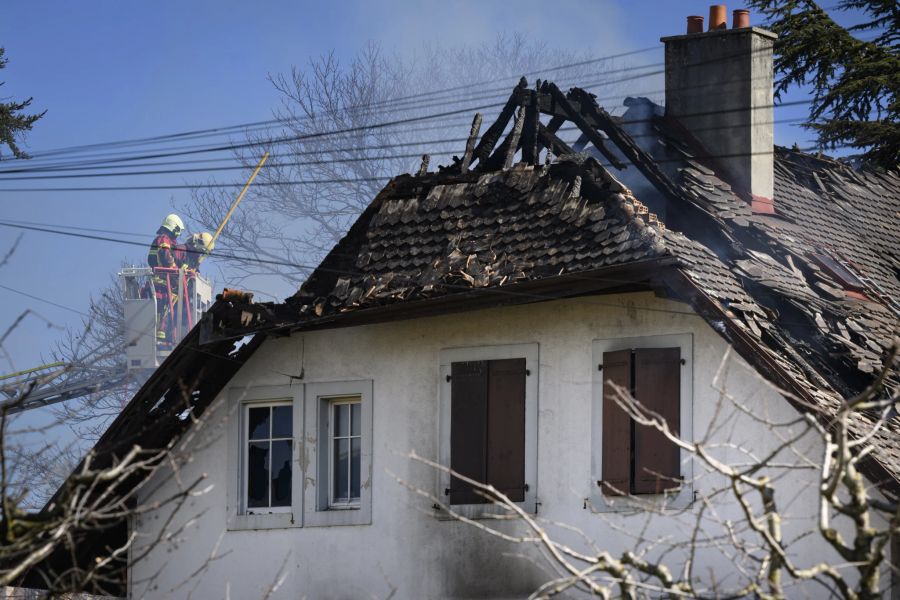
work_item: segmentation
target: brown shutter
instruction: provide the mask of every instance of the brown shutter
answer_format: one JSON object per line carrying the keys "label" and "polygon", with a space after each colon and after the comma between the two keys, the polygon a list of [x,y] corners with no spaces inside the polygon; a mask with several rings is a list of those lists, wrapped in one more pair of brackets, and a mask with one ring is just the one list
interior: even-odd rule
{"label": "brown shutter", "polygon": [[[487,394],[488,368],[487,361],[472,361],[451,363],[451,449],[450,466],[452,470],[480,482],[486,482],[485,460],[487,427]],[[486,502],[483,496],[476,493],[469,484],[454,477],[451,479],[450,504],[465,504]]]}
{"label": "brown shutter", "polygon": [[632,355],[630,350],[603,353],[603,413],[602,436],[602,469],[603,493],[607,495],[620,495],[629,493],[631,480],[631,419],[614,399],[614,393],[607,383],[612,382],[629,390],[631,385]]}
{"label": "brown shutter", "polygon": [[[678,434],[680,430],[680,383],[681,369],[679,348],[650,348],[635,350],[635,398],[644,406],[662,416],[673,433]],[[633,491],[638,494],[652,494],[680,487],[680,460],[678,447],[655,428],[635,424],[635,459]]]}
{"label": "brown shutter", "polygon": [[489,361],[488,389],[487,466],[487,481],[512,500],[518,502],[524,501],[525,471],[525,389],[526,385],[525,358],[513,359],[495,360]]}

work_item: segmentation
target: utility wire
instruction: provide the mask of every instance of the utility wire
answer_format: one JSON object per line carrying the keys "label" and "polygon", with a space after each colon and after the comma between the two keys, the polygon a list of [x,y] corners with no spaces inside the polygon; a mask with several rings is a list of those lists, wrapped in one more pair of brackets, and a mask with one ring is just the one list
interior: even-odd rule
{"label": "utility wire", "polygon": [[[265,126],[281,123],[286,125],[297,121],[293,119],[276,119],[215,128],[128,140],[69,147],[36,153],[36,157],[44,157],[102,147],[109,147],[145,143],[158,143],[163,140],[184,139],[192,136],[212,134],[217,135],[236,131],[244,127]],[[404,102],[475,87],[487,83],[493,83],[497,79],[468,84],[381,101],[358,107],[348,107],[342,110],[349,113],[358,108],[372,110],[381,106],[388,106],[387,110],[382,112],[395,112],[405,109]],[[550,71],[555,71],[655,50],[658,46],[638,50],[532,71],[523,75],[532,75]],[[664,73],[663,69],[602,83],[613,83],[647,77]],[[664,66],[664,62],[655,64],[627,67],[622,69],[608,70],[604,73],[627,71]],[[712,63],[743,56],[746,52],[722,57],[712,57],[707,61],[697,62],[697,67],[707,62]],[[316,118],[316,114],[302,117],[308,119]],[[494,88],[501,91],[508,89],[507,87]],[[582,87],[590,87],[594,84],[582,84]],[[766,50],[762,49],[752,52],[762,52]]]}
{"label": "utility wire", "polygon": [[[441,96],[451,92],[479,87],[485,84],[493,84],[500,80],[510,79],[563,70],[658,50],[660,46],[653,46],[632,51],[599,57],[571,63],[538,69],[533,71],[450,87],[377,101],[372,103],[350,106],[342,109],[348,113],[382,107],[392,108],[407,105],[411,102],[435,96]],[[33,153],[33,157],[41,157],[63,152],[70,152],[110,145],[153,142],[210,134],[232,133],[250,127],[269,126],[293,122],[292,119],[272,119],[232,125],[132,139],[57,148]],[[639,66],[613,70],[604,72],[622,72],[643,67]],[[306,117],[308,119],[318,118],[320,115],[313,114]],[[508,89],[508,85],[494,89],[501,90]]]}
{"label": "utility wire", "polygon": [[[660,74],[664,74],[664,69],[645,73],[635,74],[622,78],[598,82],[607,84],[624,82]],[[731,58],[744,56],[747,53],[739,53],[731,56],[719,57],[714,57],[707,61],[702,61],[695,66],[701,65],[707,62],[717,62],[727,60]],[[385,125],[372,125],[359,128],[353,128],[331,132],[333,134],[342,133],[349,131],[381,127]],[[489,108],[501,105],[499,104],[492,104],[483,108]],[[631,72],[636,69],[633,67],[622,70]],[[324,132],[313,135],[321,136],[329,134]],[[591,87],[595,84],[586,84],[585,87]],[[400,120],[399,123],[408,122],[405,120]],[[752,51],[755,52],[760,52],[764,50]],[[441,103],[437,105],[443,105],[447,103]],[[274,142],[270,139],[269,143]],[[425,108],[421,105],[420,108]]]}
{"label": "utility wire", "polygon": [[[375,149],[387,149],[408,146],[424,145],[427,143],[457,143],[462,141],[466,141],[467,138],[455,138],[453,139],[444,139],[418,142],[395,143],[372,146],[355,147],[336,149],[318,149],[307,151],[300,151],[292,153],[293,156],[313,154],[345,152],[356,152],[360,150]],[[26,177],[2,177],[6,173],[11,173],[50,172],[57,170],[47,166],[43,166],[30,169],[6,170],[7,171],[0,170],[0,181],[7,180],[26,179]],[[747,109],[734,109],[707,111],[686,114],[681,116],[681,118],[688,118],[702,116],[709,116],[728,113],[740,112]],[[800,100],[778,104],[758,107],[759,109],[795,106],[809,104],[813,100]],[[266,145],[267,141],[260,141],[236,145],[232,145],[208,151],[217,151],[221,149],[234,149],[251,146],[261,146]],[[314,138],[320,138],[329,134],[329,132],[320,132],[292,138],[283,138],[282,141],[286,139],[294,139],[296,140]],[[629,124],[652,123],[656,118],[652,117],[647,119],[639,119],[626,121]],[[204,150],[199,150],[195,151],[186,151],[174,152],[169,154],[156,156],[170,156],[204,152]],[[104,162],[127,162],[134,159],[134,157],[125,157]],[[418,117],[414,117],[411,119],[427,120],[431,118],[431,114]],[[111,168],[115,165],[104,164],[95,167]],[[477,110],[477,107],[473,109],[463,109],[452,112],[457,113],[469,110]],[[197,172],[189,170],[188,171],[172,170],[173,173],[182,172]],[[391,158],[390,156],[387,157],[368,157],[368,159]],[[370,127],[379,127],[378,123]],[[341,162],[341,159],[336,159],[335,162]],[[445,128],[445,126],[440,126],[437,128]],[[151,156],[146,158],[154,158],[155,156]],[[449,153],[455,150],[448,150]],[[219,169],[208,169],[211,170],[221,170]],[[65,168],[65,165],[59,168]]]}
{"label": "utility wire", "polygon": [[[0,182],[24,180],[43,180],[130,176],[181,174],[203,172],[244,171],[249,167],[242,164],[214,167],[199,167],[135,171],[101,172],[53,175],[32,175],[8,177],[0,175]],[[287,162],[269,162],[266,166],[274,168],[299,167],[360,162],[421,158],[422,152],[411,153],[364,156],[356,156],[329,159]],[[440,143],[464,143],[468,138],[452,138],[408,143],[388,144],[372,147],[333,149],[318,151],[299,152],[295,155],[302,155],[347,152],[374,149],[388,149],[413,145],[428,145]],[[62,167],[54,169],[39,169],[40,173],[118,169],[133,167],[153,167],[160,163],[146,163],[135,165],[101,165],[94,167]],[[780,119],[769,122],[728,128],[718,127],[692,128],[692,132],[708,131],[724,129],[731,131],[743,127],[804,122],[803,118]],[[431,158],[449,155],[462,152],[459,147],[432,149],[427,153]],[[577,126],[561,127],[557,132],[581,131]],[[656,136],[654,134],[631,135],[632,139],[639,139]],[[192,164],[205,161],[173,161],[168,164]],[[647,120],[636,120],[628,123],[639,123]]]}
{"label": "utility wire", "polygon": [[[143,185],[59,187],[0,188],[0,192],[74,192],[97,191],[136,191],[159,190],[198,189],[216,189],[242,187],[244,183],[202,183],[200,184]],[[270,181],[255,182],[254,186],[273,187],[291,185],[326,185],[356,183],[369,183],[381,181],[387,181],[397,176],[375,176],[371,177]],[[771,152],[761,151],[760,152],[720,154],[710,157],[717,159],[767,155]],[[655,160],[656,164],[673,163],[681,163],[685,160],[682,156],[673,158]],[[610,162],[605,162],[598,159],[598,163],[605,168],[618,168]],[[816,146],[797,149],[802,152],[816,151]],[[851,145],[834,145],[835,149],[851,148]],[[705,157],[699,155],[698,159],[703,160]]]}

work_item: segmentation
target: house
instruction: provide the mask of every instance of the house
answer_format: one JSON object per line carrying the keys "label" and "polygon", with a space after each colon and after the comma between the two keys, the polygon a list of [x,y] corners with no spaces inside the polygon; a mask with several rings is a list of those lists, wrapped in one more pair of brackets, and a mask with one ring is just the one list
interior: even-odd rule
{"label": "house", "polygon": [[[824,420],[881,374],[895,336],[900,296],[900,177],[773,145],[772,34],[753,26],[666,37],[666,107],[631,98],[624,116],[612,117],[584,90],[520,82],[493,124],[447,167],[391,179],[294,296],[281,303],[252,303],[242,294],[226,293],[128,404],[95,447],[94,466],[111,465],[132,447],[171,448],[171,459],[112,493],[127,494],[144,511],[101,536],[85,532],[76,557],[57,554],[49,564],[90,563],[108,547],[134,535],[124,591],[134,598],[281,598],[309,597],[482,598],[523,597],[554,577],[535,547],[489,536],[478,525],[518,536],[520,521],[491,519],[505,514],[465,481],[415,459],[412,453],[494,486],[573,548],[587,543],[563,523],[615,555],[641,545],[675,571],[692,549],[695,572],[712,591],[733,589],[745,564],[722,544],[750,536],[735,498],[717,493],[723,482],[654,430],[636,424],[610,397],[608,382],[619,383],[661,415],[684,438],[727,447],[730,461],[770,454],[803,429],[804,413]],[[772,468],[791,558],[804,566],[839,559],[817,535],[818,471],[809,467],[824,455],[822,441],[810,433],[786,449]],[[900,418],[858,413],[852,423],[854,436],[867,439],[863,473],[876,498],[894,500],[900,490]],[[582,134],[572,146],[556,135],[566,121]],[[164,502],[199,481],[177,504]],[[447,507],[472,522],[449,518]]]}

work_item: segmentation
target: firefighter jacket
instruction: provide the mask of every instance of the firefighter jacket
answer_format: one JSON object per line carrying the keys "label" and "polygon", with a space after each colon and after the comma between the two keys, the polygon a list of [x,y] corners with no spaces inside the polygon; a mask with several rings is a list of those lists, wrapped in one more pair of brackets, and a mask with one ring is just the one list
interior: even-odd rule
{"label": "firefighter jacket", "polygon": [[148,265],[151,267],[163,267],[174,268],[179,267],[184,260],[184,250],[177,244],[175,239],[168,230],[160,229],[153,241],[148,256]]}

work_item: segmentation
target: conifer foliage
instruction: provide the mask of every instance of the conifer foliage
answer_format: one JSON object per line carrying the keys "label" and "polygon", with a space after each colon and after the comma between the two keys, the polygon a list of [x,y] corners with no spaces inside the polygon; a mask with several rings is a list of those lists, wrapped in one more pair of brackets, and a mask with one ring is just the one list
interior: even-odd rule
{"label": "conifer foliage", "polygon": [[[14,100],[4,99],[0,100],[0,144],[5,144],[16,158],[28,158],[27,153],[22,150],[18,144],[22,139],[25,132],[31,130],[33,124],[43,116],[46,111],[36,114],[26,114],[22,112],[32,103],[32,97],[20,102]],[[0,69],[4,69],[8,61],[5,57],[5,49],[0,46]],[[1,87],[4,82],[0,82]]]}
{"label": "conifer foliage", "polygon": [[765,16],[768,28],[777,34],[775,69],[780,76],[775,86],[776,100],[793,86],[809,84],[813,87],[813,100],[806,126],[817,133],[819,143],[826,148],[847,145],[862,150],[864,162],[895,170],[900,162],[900,30],[900,10],[895,0],[840,0],[830,11],[858,11],[865,15],[863,22],[847,28],[840,25],[814,0],[749,0],[749,4]]}

